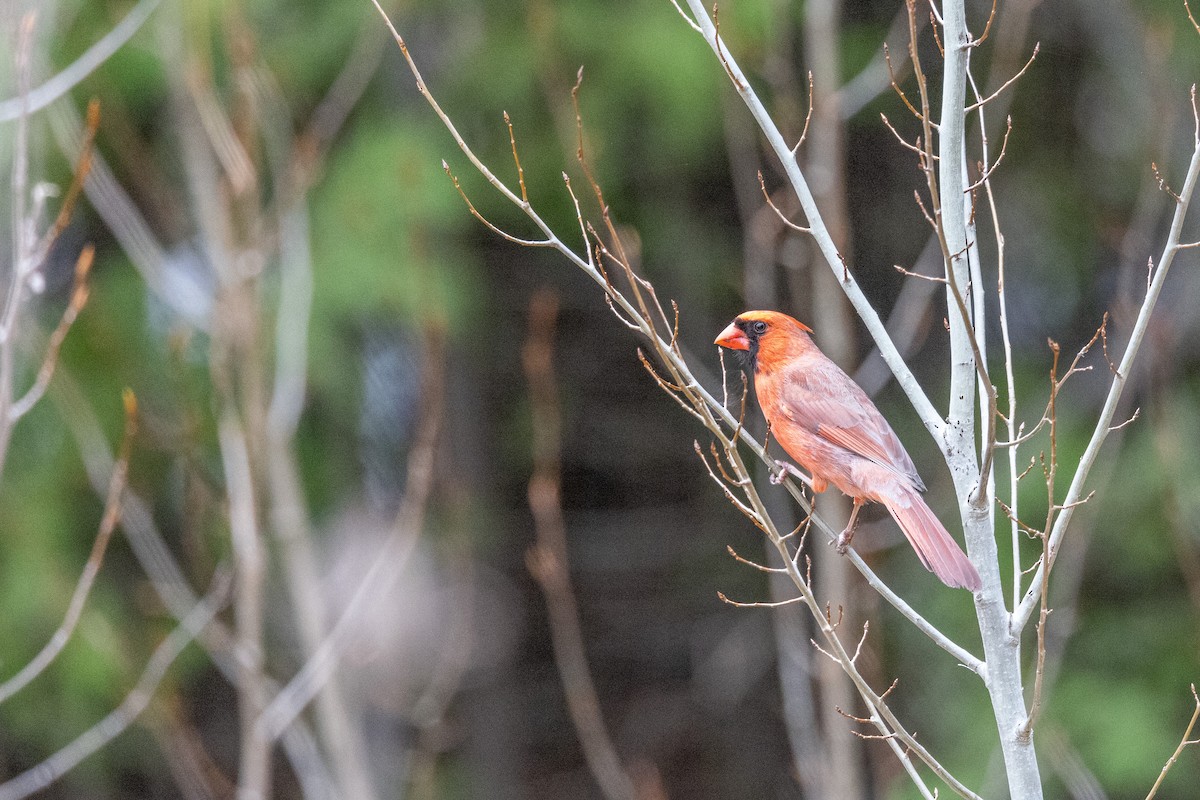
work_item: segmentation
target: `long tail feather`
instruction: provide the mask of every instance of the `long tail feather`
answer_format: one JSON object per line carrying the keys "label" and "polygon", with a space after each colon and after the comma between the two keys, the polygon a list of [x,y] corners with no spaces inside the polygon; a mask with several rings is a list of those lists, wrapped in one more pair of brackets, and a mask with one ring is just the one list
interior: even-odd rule
{"label": "long tail feather", "polygon": [[904,490],[897,497],[884,500],[884,504],[901,529],[921,560],[922,564],[948,586],[964,588],[974,592],[982,586],[977,570],[923,499],[916,491]]}

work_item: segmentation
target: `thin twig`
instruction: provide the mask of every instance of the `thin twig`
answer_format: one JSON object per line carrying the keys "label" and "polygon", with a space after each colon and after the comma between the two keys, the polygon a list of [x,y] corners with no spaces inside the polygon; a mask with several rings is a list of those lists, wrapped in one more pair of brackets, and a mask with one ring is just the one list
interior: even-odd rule
{"label": "thin twig", "polygon": [[1040,43],[1035,43],[1031,56],[1022,68],[1015,74],[1006,81],[990,95],[966,107],[965,111],[969,113],[979,108],[993,100],[1000,94],[1020,79],[1033,63],[1037,56],[1040,48]]}
{"label": "thin twig", "polygon": [[780,601],[764,602],[760,601],[752,602],[742,602],[732,600],[723,593],[718,590],[717,595],[721,601],[733,606],[741,608],[778,608],[804,602],[803,596],[797,596]]}
{"label": "thin twig", "polygon": [[66,645],[80,620],[85,603],[101,567],[109,543],[121,517],[121,500],[125,489],[130,455],[137,424],[137,403],[132,391],[126,390],[124,394],[125,425],[118,456],[109,481],[104,510],[92,550],[74,590],[63,621],[40,652],[12,677],[0,685],[0,703],[11,697],[27,685],[51,664]]}
{"label": "thin twig", "polygon": [[1183,735],[1177,747],[1165,764],[1145,800],[1153,800],[1168,772],[1174,765],[1186,747],[1193,745],[1200,745],[1200,739],[1190,739],[1191,734],[1200,716],[1200,697],[1197,693],[1196,687],[1194,683],[1189,687],[1195,702],[1195,708]]}
{"label": "thin twig", "polygon": [[55,329],[50,336],[42,362],[34,382],[24,395],[13,403],[8,410],[8,424],[14,423],[31,410],[38,401],[43,397],[57,366],[60,349],[68,333],[88,299],[90,290],[87,281],[94,255],[94,248],[89,244],[81,252],[76,263],[72,293],[68,305]]}
{"label": "thin twig", "polygon": [[49,758],[0,785],[0,800],[20,800],[44,789],[56,781],[86,758],[106,745],[129,727],[147,707],[170,666],[188,644],[199,635],[227,602],[230,585],[229,574],[220,569],[213,580],[208,593],[156,648],[137,683],[118,706],[99,722]]}
{"label": "thin twig", "polygon": [[727,545],[727,550],[732,557],[737,561],[764,572],[771,573],[776,573],[787,574],[788,570],[783,568],[769,567],[757,563],[740,556],[731,546]]}
{"label": "thin twig", "polygon": [[1008,140],[1012,130],[1012,121],[1010,115],[1006,122],[1006,130],[1002,142],[1001,150],[996,159],[991,165],[981,169],[981,176],[979,180],[969,186],[967,192],[973,192],[988,182],[991,176],[999,166],[1005,155]]}
{"label": "thin twig", "polygon": [[[814,102],[813,93],[813,74],[811,70],[808,73],[808,108],[802,130],[796,144],[791,150],[793,157],[795,156],[807,137],[810,123],[813,113]],[[761,171],[759,174],[761,184]]]}

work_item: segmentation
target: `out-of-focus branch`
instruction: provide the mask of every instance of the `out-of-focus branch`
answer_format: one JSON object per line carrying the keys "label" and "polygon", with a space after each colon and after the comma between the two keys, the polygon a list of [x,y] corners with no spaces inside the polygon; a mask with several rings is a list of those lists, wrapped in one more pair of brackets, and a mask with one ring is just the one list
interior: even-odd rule
{"label": "out-of-focus branch", "polygon": [[34,261],[33,246],[35,219],[27,215],[28,149],[28,97],[32,40],[36,16],[31,10],[23,16],[18,30],[14,64],[16,71],[21,112],[18,117],[13,146],[14,152],[11,178],[12,200],[12,254],[11,269],[0,324],[0,475],[5,463],[13,428],[10,410],[13,399],[15,360],[14,354],[18,323],[36,265]]}
{"label": "out-of-focus branch", "polygon": [[[279,546],[294,617],[305,659],[313,654],[327,635],[328,620],[294,440],[306,398],[309,324],[313,293],[310,220],[306,189],[320,151],[337,129],[332,119],[306,146],[292,139],[290,116],[276,84],[264,64],[255,71],[255,94],[262,122],[263,139],[273,178],[279,257],[279,293],[275,317],[274,380],[265,417],[266,460],[265,467],[270,523]],[[341,681],[334,674],[316,697],[316,722],[342,795],[367,800],[376,796],[361,728],[351,717]],[[365,86],[366,75],[359,84],[338,88],[345,80],[339,77],[325,102],[337,101],[351,107]]]}
{"label": "out-of-focus branch", "polygon": [[413,705],[409,719],[420,732],[412,757],[408,783],[410,790],[404,794],[414,800],[434,800],[440,796],[437,769],[437,755],[447,747],[444,734],[448,723],[446,716],[470,665],[475,637],[475,615],[474,566],[469,552],[459,553],[454,583],[462,588],[447,605],[453,609],[453,617],[440,645],[437,660],[429,681]]}
{"label": "out-of-focus branch", "polygon": [[303,168],[310,172],[314,163],[320,159],[359,101],[379,66],[386,48],[387,38],[374,22],[373,18],[365,18],[362,28],[342,68],[310,116],[304,130],[297,138]]}
{"label": "out-of-focus branch", "polygon": [[[907,40],[908,34],[908,18],[906,9],[900,8],[895,16],[880,51],[865,67],[838,90],[840,115],[848,120],[891,87],[894,81],[901,79],[908,64],[906,47],[892,48],[903,55],[895,59],[885,55],[889,52],[888,43]],[[916,19],[921,30],[926,22],[926,18],[922,16]]]}
{"label": "out-of-focus branch", "polygon": [[69,603],[64,619],[43,649],[16,674],[0,685],[0,702],[6,700],[22,689],[41,673],[59,654],[70,638],[82,614],[83,608],[101,566],[108,545],[121,518],[121,500],[125,489],[131,448],[136,429],[137,409],[136,398],[130,390],[124,393],[125,425],[118,456],[109,481],[101,523],[91,552]]}
{"label": "out-of-focus branch", "polygon": [[1063,783],[1071,800],[1109,800],[1096,776],[1091,772],[1065,733],[1052,729],[1041,734],[1046,746],[1043,748],[1050,767]]}
{"label": "out-of-focus branch", "polygon": [[67,94],[132,38],[160,4],[162,0],[140,0],[116,26],[90,47],[70,65],[36,88],[29,91],[26,95],[0,101],[0,123],[16,120],[24,114],[31,114],[43,109]]}
{"label": "out-of-focus branch", "polygon": [[[127,486],[123,494],[120,525],[135,556],[149,578],[152,588],[169,613],[178,620],[183,620],[199,599],[192,589],[154,520],[148,503]],[[88,479],[95,493],[104,496],[109,475],[115,469],[115,462],[93,409],[68,372],[60,370],[59,380],[51,387],[50,395],[63,410],[63,415],[78,445]],[[283,735],[282,743],[307,800],[332,800],[336,795],[327,767],[306,721],[298,717]],[[238,652],[234,635],[219,619],[214,619],[200,634],[198,640],[222,675],[235,687],[238,683]],[[278,691],[278,684],[268,678],[267,687],[272,696]]]}
{"label": "out-of-focus branch", "polygon": [[90,244],[81,251],[76,263],[73,288],[68,305],[48,341],[42,363],[32,386],[8,408],[8,424],[13,424],[32,409],[43,396],[56,369],[60,349],[69,331],[88,300],[90,290],[87,281],[94,255],[94,249]]}
{"label": "out-of-focus branch", "polygon": [[257,517],[254,483],[246,434],[234,411],[228,408],[222,415],[219,425],[219,438],[229,504],[229,523],[235,561],[235,616],[237,625],[239,714],[241,748],[238,781],[238,796],[247,800],[262,800],[270,795],[270,741],[260,733],[255,723],[266,703],[264,633],[263,623],[267,562]]}
{"label": "out-of-focus branch", "polygon": [[[803,150],[803,170],[811,177],[814,198],[823,215],[831,238],[845,259],[851,254],[852,231],[846,190],[845,121],[840,107],[842,18],[842,0],[810,0],[805,7],[803,27],[805,55],[810,77],[812,116]],[[828,765],[826,771],[826,795],[852,800],[869,796],[860,743],[838,710],[854,708],[855,688],[837,661],[818,657],[815,664]],[[856,356],[854,316],[835,272],[819,268],[819,256],[814,252],[807,275],[813,325],[825,354],[843,369],[852,370]],[[863,616],[861,604],[853,602],[859,588],[852,567],[835,549],[821,548],[814,554],[816,581],[822,596],[846,607],[842,623],[847,631],[857,629]],[[839,492],[822,496],[822,513],[830,516],[840,525],[850,518],[850,501]]]}
{"label": "out-of-focus branch", "polygon": [[[120,185],[107,162],[100,153],[94,153],[90,160],[91,169],[84,187],[91,206],[108,227],[151,291],[169,305],[187,316],[191,322],[204,327],[192,309],[180,308],[180,299],[168,289],[165,269],[166,251],[133,201]],[[63,156],[72,161],[79,161],[87,140],[86,128],[73,107],[66,103],[58,103],[48,109],[47,116],[51,131]]]}
{"label": "out-of-focus branch", "polygon": [[144,723],[150,730],[162,751],[175,783],[186,800],[227,800],[235,795],[236,787],[231,779],[224,774],[208,752],[200,732],[186,717],[181,696],[177,692],[160,695],[147,715]]}
{"label": "out-of-focus branch", "polygon": [[198,636],[227,602],[230,585],[229,576],[220,569],[213,580],[208,593],[180,622],[177,626],[156,648],[137,683],[120,704],[103,719],[68,745],[43,762],[0,785],[0,800],[19,800],[44,789],[60,778],[84,759],[104,746],[129,727],[147,707],[170,666],[188,644]]}
{"label": "out-of-focus branch", "polygon": [[606,727],[588,665],[579,622],[577,604],[569,576],[566,531],[560,496],[560,461],[561,421],[553,363],[553,344],[558,300],[552,290],[544,289],[533,296],[529,308],[529,333],[521,355],[531,398],[534,470],[527,490],[537,541],[527,554],[527,564],[545,596],[556,663],[565,692],[568,708],[591,772],[609,800],[633,800],[636,789],[622,764]]}
{"label": "out-of-focus branch", "polygon": [[266,708],[256,722],[257,728],[271,741],[281,735],[310,702],[328,679],[349,643],[364,605],[386,591],[401,571],[420,535],[433,484],[436,447],[444,417],[445,363],[443,334],[431,320],[424,325],[426,335],[421,408],[416,434],[408,456],[406,490],[392,528],[379,553],[328,635],[303,666]]}

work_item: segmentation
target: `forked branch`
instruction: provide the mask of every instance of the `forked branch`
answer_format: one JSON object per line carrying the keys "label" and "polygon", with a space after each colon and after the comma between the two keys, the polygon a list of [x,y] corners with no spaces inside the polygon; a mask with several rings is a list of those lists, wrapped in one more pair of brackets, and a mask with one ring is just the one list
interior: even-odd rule
{"label": "forked branch", "polygon": [[1200,745],[1200,739],[1192,739],[1191,736],[1197,722],[1200,718],[1200,697],[1197,693],[1196,687],[1193,683],[1190,688],[1195,704],[1195,708],[1179,744],[1165,764],[1145,800],[1153,800],[1167,774],[1187,747]]}

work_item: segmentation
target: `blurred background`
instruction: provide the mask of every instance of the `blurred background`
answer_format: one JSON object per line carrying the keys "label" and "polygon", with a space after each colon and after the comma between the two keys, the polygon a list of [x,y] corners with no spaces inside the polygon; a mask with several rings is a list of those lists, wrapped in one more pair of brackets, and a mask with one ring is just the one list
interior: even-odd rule
{"label": "blurred background", "polygon": [[[0,245],[6,277],[3,407],[34,385],[74,292],[72,274],[86,244],[96,248],[88,298],[61,344],[46,394],[6,428],[0,492],[0,770],[0,797],[22,796],[26,773],[91,730],[77,764],[53,761],[42,797],[231,797],[249,769],[278,797],[481,798],[901,798],[918,796],[883,743],[853,737],[854,697],[808,643],[811,624],[798,609],[737,609],[717,599],[769,600],[785,591],[727,553],[763,560],[763,539],[712,486],[692,447],[706,433],[661,392],[637,361],[638,339],[611,314],[598,287],[556,253],[509,243],[475,220],[441,166],[444,158],[480,214],[518,238],[540,233],[475,171],[429,107],[369,0],[8,0],[0,5]],[[782,211],[797,208],[718,61],[667,0],[412,1],[384,3],[431,89],[464,138],[511,189],[519,186],[504,112],[511,118],[530,201],[566,243],[583,248],[563,171],[599,229],[599,208],[580,170],[571,89],[583,65],[580,103],[590,164],[637,269],[680,308],[680,337],[700,378],[721,391],[714,335],[747,306],[780,308],[815,326],[818,342],[869,389],[919,465],[933,505],[957,537],[952,486],[936,450],[801,235],[786,228],[764,202],[756,171]],[[1049,337],[1073,354],[1108,315],[1107,353],[1120,354],[1175,207],[1156,177],[1178,192],[1194,140],[1188,90],[1200,74],[1200,36],[1177,0],[1004,1],[973,63],[980,93],[993,92],[1041,48],[1028,73],[984,110],[992,160],[1013,121],[993,183],[1001,228],[1020,420],[1035,425],[1048,398]],[[1169,280],[1117,418],[1139,417],[1109,439],[1055,569],[1048,637],[1047,709],[1036,734],[1049,797],[1144,797],[1188,722],[1200,656],[1200,280],[1193,250],[1183,252]],[[921,127],[887,83],[885,40],[899,84],[915,99],[903,3],[739,0],[720,6],[720,32],[792,142],[816,100],[801,158],[848,262],[941,409],[947,390],[945,303],[931,283],[901,276],[893,266],[932,273],[937,251],[914,195],[924,178],[880,115],[912,142]],[[860,664],[879,690],[898,678],[893,707],[943,763],[986,797],[1005,797],[995,729],[982,685],[905,622],[821,543],[813,545],[818,595],[870,630]],[[973,652],[981,652],[970,601],[923,571],[889,519],[871,516],[854,540],[876,570],[922,613]],[[122,388],[139,401],[121,515],[68,643],[19,693],[11,681],[62,626],[96,541],[123,432]],[[1092,428],[1110,378],[1099,344],[1059,398],[1059,499]],[[233,563],[246,564],[215,624],[155,674],[156,650]],[[86,150],[88,101],[101,106],[85,194],[30,277],[18,265],[52,224]],[[279,692],[323,641],[342,657],[311,703]],[[1044,435],[1022,448],[1022,519],[1045,518]],[[994,375],[1004,374],[995,301],[996,240],[982,196],[979,215]],[[1185,751],[1157,796],[1195,798],[1200,756]],[[527,491],[534,471],[562,488],[536,526]],[[937,97],[938,42],[918,18],[921,57]],[[970,29],[983,31],[991,5],[970,2]],[[1022,535],[1022,564],[1034,564],[1041,545]],[[1008,523],[997,513],[1002,555],[1011,559]],[[783,517],[794,516],[781,490],[766,489]],[[277,730],[246,726],[265,707]],[[141,706],[127,696],[139,684],[152,691]],[[92,727],[117,708],[109,733]]]}

